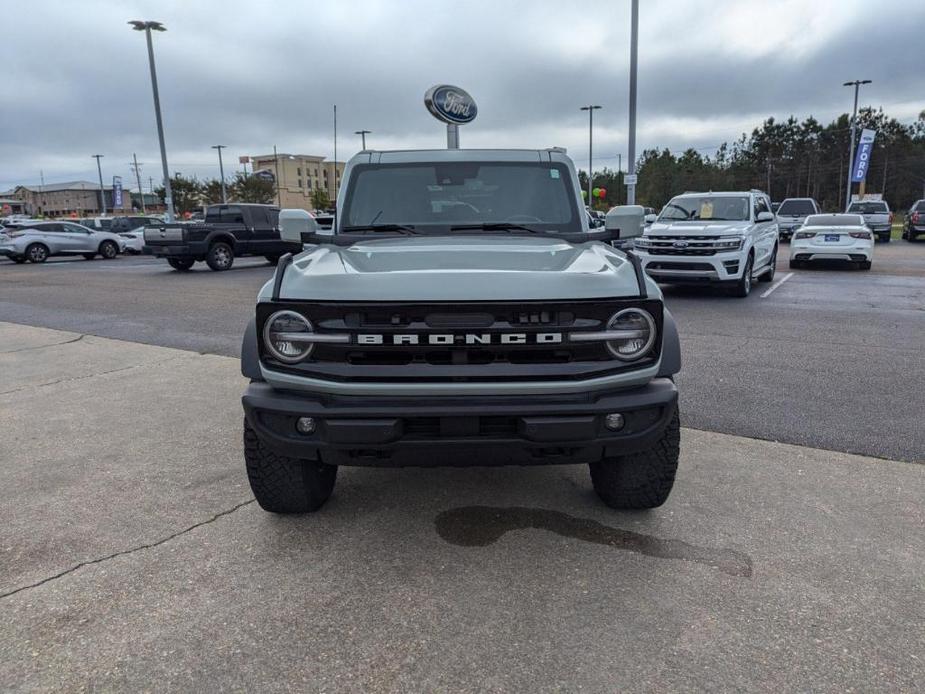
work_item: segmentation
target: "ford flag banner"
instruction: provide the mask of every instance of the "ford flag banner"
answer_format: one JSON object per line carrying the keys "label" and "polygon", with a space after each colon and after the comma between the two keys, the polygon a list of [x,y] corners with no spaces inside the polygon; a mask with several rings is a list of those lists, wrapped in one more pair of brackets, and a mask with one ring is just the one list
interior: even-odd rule
{"label": "ford flag banner", "polygon": [[120,176],[113,176],[112,205],[113,208],[123,208],[123,195],[122,180]]}
{"label": "ford flag banner", "polygon": [[873,144],[876,132],[870,129],[863,129],[862,132],[852,171],[852,182],[856,183],[864,180],[869,166],[870,158]]}

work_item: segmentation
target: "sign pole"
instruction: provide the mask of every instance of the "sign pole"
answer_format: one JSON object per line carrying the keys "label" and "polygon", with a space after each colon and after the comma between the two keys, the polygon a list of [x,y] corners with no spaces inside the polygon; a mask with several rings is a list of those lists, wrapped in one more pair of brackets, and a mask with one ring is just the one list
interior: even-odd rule
{"label": "sign pole", "polygon": [[459,130],[458,125],[447,123],[447,149],[459,149]]}

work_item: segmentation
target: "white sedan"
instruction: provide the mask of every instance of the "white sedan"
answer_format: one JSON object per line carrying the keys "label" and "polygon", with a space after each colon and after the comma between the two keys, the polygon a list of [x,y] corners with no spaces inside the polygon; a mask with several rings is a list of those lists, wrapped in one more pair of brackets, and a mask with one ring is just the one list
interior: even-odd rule
{"label": "white sedan", "polygon": [[874,248],[873,234],[865,224],[863,217],[857,214],[820,214],[808,216],[801,227],[795,231],[790,246],[790,268],[797,268],[808,262],[820,260],[840,260],[856,262],[859,268],[866,270],[871,268]]}

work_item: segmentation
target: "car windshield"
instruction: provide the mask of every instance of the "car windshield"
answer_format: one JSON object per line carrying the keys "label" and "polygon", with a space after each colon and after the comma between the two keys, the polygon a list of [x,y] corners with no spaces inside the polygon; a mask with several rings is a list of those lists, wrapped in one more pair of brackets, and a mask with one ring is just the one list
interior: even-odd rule
{"label": "car windshield", "polygon": [[786,200],[780,206],[777,211],[778,216],[792,216],[797,217],[802,216],[811,215],[816,213],[816,209],[811,200]]}
{"label": "car windshield", "polygon": [[861,216],[853,214],[844,214],[842,215],[813,215],[806,218],[803,226],[824,226],[828,227],[837,226],[864,226],[864,221]]}
{"label": "car windshield", "polygon": [[855,202],[850,205],[847,211],[852,213],[867,214],[888,213],[888,208],[885,202]]}
{"label": "car windshield", "polygon": [[925,212],[925,201],[919,201],[916,205],[913,211],[918,212]]}
{"label": "car windshield", "polygon": [[713,221],[749,221],[749,196],[730,196],[704,195],[702,196],[682,196],[672,199],[664,208],[659,217],[659,221],[679,221],[683,220],[708,222]]}
{"label": "car windshield", "polygon": [[374,229],[393,231],[400,226],[405,232],[422,233],[463,232],[467,230],[563,232],[582,232],[582,227],[569,168],[563,164],[522,162],[434,162],[426,163],[359,165],[353,169],[345,200],[341,231],[352,232]]}

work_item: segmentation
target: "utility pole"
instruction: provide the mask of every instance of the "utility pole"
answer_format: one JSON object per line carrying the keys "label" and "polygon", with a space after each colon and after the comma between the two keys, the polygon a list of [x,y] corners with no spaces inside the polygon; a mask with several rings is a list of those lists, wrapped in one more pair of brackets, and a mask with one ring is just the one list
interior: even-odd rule
{"label": "utility pole", "polygon": [[589,117],[589,164],[588,173],[587,196],[587,202],[589,207],[593,209],[593,200],[592,196],[593,182],[593,111],[603,108],[598,105],[587,105],[579,108],[583,111],[588,111]]}
{"label": "utility pole", "polygon": [[133,169],[135,174],[141,201],[142,213],[146,215],[146,208],[144,200],[144,194],[140,178],[140,166],[137,161],[137,157],[135,153],[133,153]]}
{"label": "utility pole", "polygon": [[[629,92],[629,122],[628,145],[628,164],[627,171],[628,175],[635,176],[636,155],[635,151],[636,141],[636,119],[638,48],[638,17],[639,9],[638,0],[631,0],[631,46]],[[627,205],[635,205],[635,199],[636,183],[627,186]]]}
{"label": "utility pole", "polygon": [[106,207],[105,196],[100,160],[105,155],[95,154],[90,156],[96,159],[98,168],[100,188],[100,203],[101,215],[105,216],[107,211]]}
{"label": "utility pole", "polygon": [[854,166],[854,159],[856,136],[856,126],[859,86],[863,84],[868,84],[872,82],[871,80],[856,80],[843,83],[843,86],[854,86],[854,103],[852,116],[850,126],[850,142],[847,181],[845,203],[845,210],[851,204],[851,198],[852,181]]}
{"label": "utility pole", "polygon": [[166,221],[171,224],[175,221],[175,217],[170,178],[167,160],[156,73],[151,30],[162,32],[167,30],[160,22],[132,20],[128,23],[137,31],[145,31],[147,46],[157,128],[161,158],[165,191]]}
{"label": "utility pole", "polygon": [[276,180],[275,180],[277,192],[277,201],[278,207],[282,208],[281,199],[281,195],[279,177],[279,163],[277,150],[277,146],[275,144],[273,147],[274,158],[275,176]]}
{"label": "utility pole", "polygon": [[223,204],[227,203],[226,186],[223,170],[222,154],[221,150],[227,147],[224,145],[213,145],[212,148],[217,150],[218,152],[220,170],[221,184],[222,202]]}
{"label": "utility pole", "polygon": [[369,130],[359,130],[354,132],[362,137],[362,151],[366,151],[366,141],[365,139],[366,135],[372,132]]}

